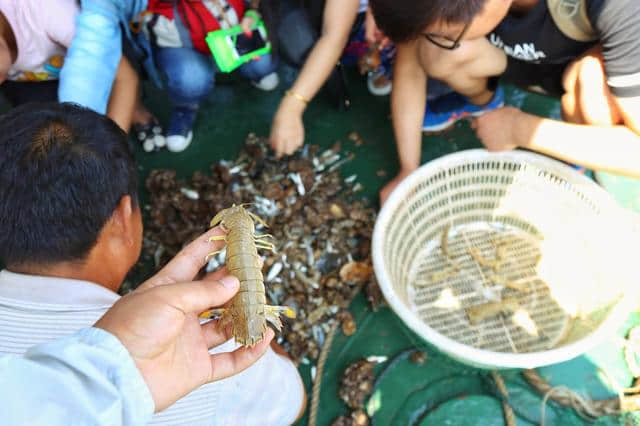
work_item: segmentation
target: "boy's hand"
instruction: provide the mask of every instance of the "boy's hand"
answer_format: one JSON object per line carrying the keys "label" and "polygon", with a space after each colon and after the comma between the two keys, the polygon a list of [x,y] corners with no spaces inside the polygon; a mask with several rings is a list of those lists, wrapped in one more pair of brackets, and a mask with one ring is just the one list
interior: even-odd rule
{"label": "boy's hand", "polygon": [[487,113],[474,119],[471,123],[471,126],[474,130],[477,136],[485,146],[487,150],[494,152],[512,150],[518,147],[516,142],[514,129],[517,124],[518,117],[523,113],[516,108],[510,107],[503,107]]}
{"label": "boy's hand", "polygon": [[401,170],[390,182],[386,184],[380,192],[379,197],[380,195],[380,206],[382,207],[390,195],[393,191],[407,176],[413,172],[413,170]]}
{"label": "boy's hand", "polygon": [[278,158],[284,155],[290,155],[303,145],[305,136],[305,131],[302,119],[302,114],[304,110],[299,101],[289,96],[285,96],[273,120],[270,137],[270,143]]}

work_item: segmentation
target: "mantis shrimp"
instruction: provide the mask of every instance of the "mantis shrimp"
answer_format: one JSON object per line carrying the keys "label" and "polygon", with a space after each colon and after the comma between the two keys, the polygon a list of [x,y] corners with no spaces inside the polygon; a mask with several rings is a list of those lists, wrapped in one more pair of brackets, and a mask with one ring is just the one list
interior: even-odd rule
{"label": "mantis shrimp", "polygon": [[[268,321],[280,332],[282,326],[280,313],[290,318],[295,318],[295,313],[290,307],[270,306],[266,304],[264,281],[261,269],[261,264],[257,249],[275,250],[274,244],[267,240],[273,237],[269,234],[255,235],[255,221],[267,227],[266,223],[259,217],[248,211],[241,205],[235,205],[219,212],[212,220],[210,226],[220,225],[227,235],[211,237],[210,241],[223,241],[227,242],[226,265],[230,274],[236,277],[240,282],[240,289],[226,308],[211,310],[201,314],[201,318],[209,318],[220,315],[222,327],[231,323],[235,340],[242,345],[253,346],[264,338]],[[219,253],[214,251],[208,257]]]}

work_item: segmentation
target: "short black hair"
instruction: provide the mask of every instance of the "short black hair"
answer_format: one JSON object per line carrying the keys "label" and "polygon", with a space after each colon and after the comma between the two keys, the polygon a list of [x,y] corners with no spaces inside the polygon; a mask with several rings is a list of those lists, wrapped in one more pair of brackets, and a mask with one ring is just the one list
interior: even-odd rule
{"label": "short black hair", "polygon": [[425,28],[439,21],[449,23],[470,23],[483,9],[488,0],[370,0],[369,3],[377,24],[382,32],[393,41],[397,43],[414,40],[420,36]]}
{"label": "short black hair", "polygon": [[97,242],[100,232],[113,213],[123,196],[130,195],[136,208],[138,182],[136,166],[127,135],[109,118],[74,104],[42,103],[23,104],[0,117],[0,261],[8,267],[27,265],[48,265],[66,261],[83,261]]}

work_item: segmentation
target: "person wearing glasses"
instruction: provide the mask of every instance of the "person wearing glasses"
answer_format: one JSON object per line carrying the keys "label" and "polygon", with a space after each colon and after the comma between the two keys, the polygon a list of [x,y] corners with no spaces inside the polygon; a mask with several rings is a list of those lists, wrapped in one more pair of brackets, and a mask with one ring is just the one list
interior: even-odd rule
{"label": "person wearing glasses", "polygon": [[491,0],[492,6],[482,10],[475,1],[436,0],[427,2],[372,0],[370,4],[377,24],[383,33],[396,43],[397,52],[393,82],[394,88],[391,98],[392,118],[400,163],[400,170],[397,176],[380,191],[381,204],[399,183],[420,165],[422,132],[443,130],[454,118],[441,111],[447,107],[438,103],[442,100],[449,101],[453,96],[447,95],[427,103],[427,93],[436,80],[444,82],[461,95],[456,95],[466,109],[463,113],[479,115],[503,105],[503,94],[489,78],[503,74],[507,64],[506,57],[502,50],[492,45],[484,36],[496,26],[490,22],[499,22],[506,12],[508,1]]}
{"label": "person wearing glasses", "polygon": [[[427,2],[416,2],[412,0],[371,0],[370,4],[378,26],[398,47],[392,99],[393,120],[401,167],[400,174],[380,192],[383,202],[397,184],[420,164],[421,124],[429,120],[429,107],[424,118],[428,78],[441,79],[459,94],[447,97],[450,108],[433,108],[435,117],[450,124],[460,117],[471,115],[476,116],[471,126],[488,150],[500,151],[522,147],[593,169],[601,183],[621,180],[606,173],[640,178],[640,68],[640,34],[637,30],[640,23],[640,2],[629,0],[434,0]],[[535,88],[561,98],[563,121],[535,116],[511,107],[502,107],[496,76],[526,88]]]}

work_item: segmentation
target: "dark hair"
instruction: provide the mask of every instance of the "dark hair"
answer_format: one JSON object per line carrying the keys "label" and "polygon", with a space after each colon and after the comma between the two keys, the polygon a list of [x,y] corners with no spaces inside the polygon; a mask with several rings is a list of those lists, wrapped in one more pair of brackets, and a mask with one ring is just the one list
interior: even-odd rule
{"label": "dark hair", "polygon": [[377,24],[382,32],[394,42],[404,42],[417,39],[427,27],[441,21],[448,23],[469,23],[482,11],[487,0],[370,0],[369,2]]}
{"label": "dark hair", "polygon": [[135,206],[137,206],[137,171],[127,135],[109,118],[74,104],[30,103],[14,109],[0,117],[0,259],[6,266],[33,265],[46,265],[64,261],[83,261],[96,243],[100,232],[124,195],[130,195]]}

